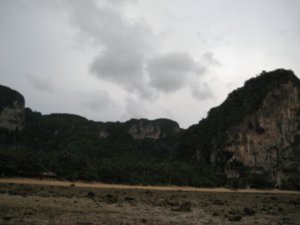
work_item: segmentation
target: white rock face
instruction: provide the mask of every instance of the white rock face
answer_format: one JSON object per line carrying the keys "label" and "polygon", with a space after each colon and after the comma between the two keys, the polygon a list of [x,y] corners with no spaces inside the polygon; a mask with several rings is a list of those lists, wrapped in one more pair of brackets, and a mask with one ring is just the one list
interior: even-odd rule
{"label": "white rock face", "polygon": [[140,140],[147,138],[154,139],[156,140],[160,138],[160,135],[161,131],[159,126],[151,124],[146,124],[140,123],[138,124],[132,125],[129,130],[130,135],[135,139]]}
{"label": "white rock face", "polygon": [[24,105],[19,103],[18,101],[14,101],[12,106],[3,108],[3,109],[0,113],[0,128],[2,128],[14,131],[15,130],[23,130],[24,128],[24,117],[25,119]]}
{"label": "white rock face", "polygon": [[158,140],[158,139],[177,134],[180,132],[180,128],[178,124],[173,121],[160,119],[151,121],[150,120],[146,120],[140,119],[142,120],[135,120],[129,121],[130,125],[128,131],[132,138],[137,140],[150,139]]}
{"label": "white rock face", "polygon": [[108,132],[104,131],[100,131],[99,134],[99,138],[107,138],[109,136]]}

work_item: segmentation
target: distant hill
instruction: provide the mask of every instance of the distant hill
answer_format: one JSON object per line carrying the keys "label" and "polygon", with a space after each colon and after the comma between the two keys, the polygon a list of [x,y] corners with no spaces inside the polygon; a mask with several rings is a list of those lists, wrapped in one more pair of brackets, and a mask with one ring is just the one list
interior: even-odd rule
{"label": "distant hill", "polygon": [[280,69],[269,72],[263,72],[258,76],[247,81],[243,87],[233,91],[221,105],[210,110],[207,117],[186,130],[181,129],[177,123],[168,119],[149,120],[145,119],[134,119],[124,122],[96,122],[77,115],[67,114],[56,114],[44,115],[25,107],[24,97],[18,92],[0,85],[0,175],[5,176],[26,176],[43,177],[50,173],[52,177],[71,179],[95,180],[114,183],[147,184],[168,184],[202,186],[254,187],[261,188],[278,187],[292,189],[300,189],[300,152],[300,81],[292,71]]}
{"label": "distant hill", "polygon": [[179,164],[164,164],[174,160],[177,143],[181,130],[177,122],[167,119],[148,120],[144,119],[134,119],[124,122],[96,122],[77,115],[56,113],[45,115],[24,107],[25,100],[21,94],[3,86],[1,94],[0,129],[0,175],[5,176],[32,176],[36,177],[48,174],[58,178],[92,180],[98,180],[115,183],[147,183],[152,184],[159,183],[163,184],[170,181],[164,173],[168,173]]}

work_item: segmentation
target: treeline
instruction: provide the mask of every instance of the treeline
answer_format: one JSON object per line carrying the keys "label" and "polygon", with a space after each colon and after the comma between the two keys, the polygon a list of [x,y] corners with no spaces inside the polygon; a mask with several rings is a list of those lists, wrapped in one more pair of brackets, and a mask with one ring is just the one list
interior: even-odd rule
{"label": "treeline", "polygon": [[[233,162],[230,166],[234,167],[235,171],[239,172],[240,176],[238,177],[227,178],[222,168],[196,163],[174,160],[152,160],[128,158],[107,158],[101,159],[88,156],[82,156],[80,157],[76,154],[65,151],[60,152],[56,151],[47,153],[40,151],[20,149],[0,149],[0,171],[2,176],[13,176],[42,177],[49,172],[53,173],[53,178],[59,179],[74,180],[99,181],[107,183],[129,184],[150,185],[173,185],[203,187],[217,187],[240,188],[257,188],[261,189],[268,188],[273,188],[275,184],[271,179],[271,174],[267,173],[255,173],[249,168],[238,162]],[[283,183],[281,188],[286,189],[300,189],[299,182],[299,175],[295,169]]]}
{"label": "treeline", "polygon": [[10,149],[8,150],[0,150],[0,169],[3,175],[9,176],[22,175],[37,177],[42,176],[45,171],[51,171],[56,175],[55,178],[71,180],[77,180],[100,181],[108,183],[138,184],[149,185],[174,185],[208,187],[224,186],[225,182],[224,174],[215,172],[213,168],[204,168],[197,164],[175,161],[154,161],[129,159],[125,160],[121,158],[119,159],[99,159],[87,157],[82,158],[68,152],[57,152],[50,154],[45,154],[44,152],[28,151],[22,151]]}

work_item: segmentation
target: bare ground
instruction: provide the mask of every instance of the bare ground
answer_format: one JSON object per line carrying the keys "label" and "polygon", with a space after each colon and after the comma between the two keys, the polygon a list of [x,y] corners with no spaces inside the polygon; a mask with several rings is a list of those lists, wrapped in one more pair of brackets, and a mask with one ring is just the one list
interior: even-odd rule
{"label": "bare ground", "polygon": [[234,191],[223,189],[193,189],[178,187],[149,187],[114,185],[63,182],[55,181],[44,181],[25,179],[6,180],[0,179],[0,225],[34,225],[54,225],[59,224],[74,225],[94,225],[98,224],[111,225],[156,224],[183,224],[236,225],[252,225],[256,224],[269,225],[300,224],[300,194],[296,192],[286,193],[275,191],[267,193],[248,192]]}

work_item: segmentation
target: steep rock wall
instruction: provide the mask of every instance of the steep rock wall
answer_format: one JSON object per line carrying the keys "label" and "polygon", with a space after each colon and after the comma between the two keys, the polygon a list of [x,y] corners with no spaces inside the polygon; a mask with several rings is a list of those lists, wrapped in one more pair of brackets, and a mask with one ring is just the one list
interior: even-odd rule
{"label": "steep rock wall", "polygon": [[289,147],[294,141],[294,138],[299,132],[300,93],[298,88],[294,86],[290,81],[288,83],[281,86],[281,88],[274,90],[268,94],[264,100],[263,105],[256,113],[248,117],[238,126],[227,132],[228,138],[227,146],[224,149],[224,151],[233,153],[233,157],[229,160],[237,160],[242,162],[247,166],[259,168],[263,168],[268,171],[277,166],[279,161],[283,160],[282,156],[286,155]]}

